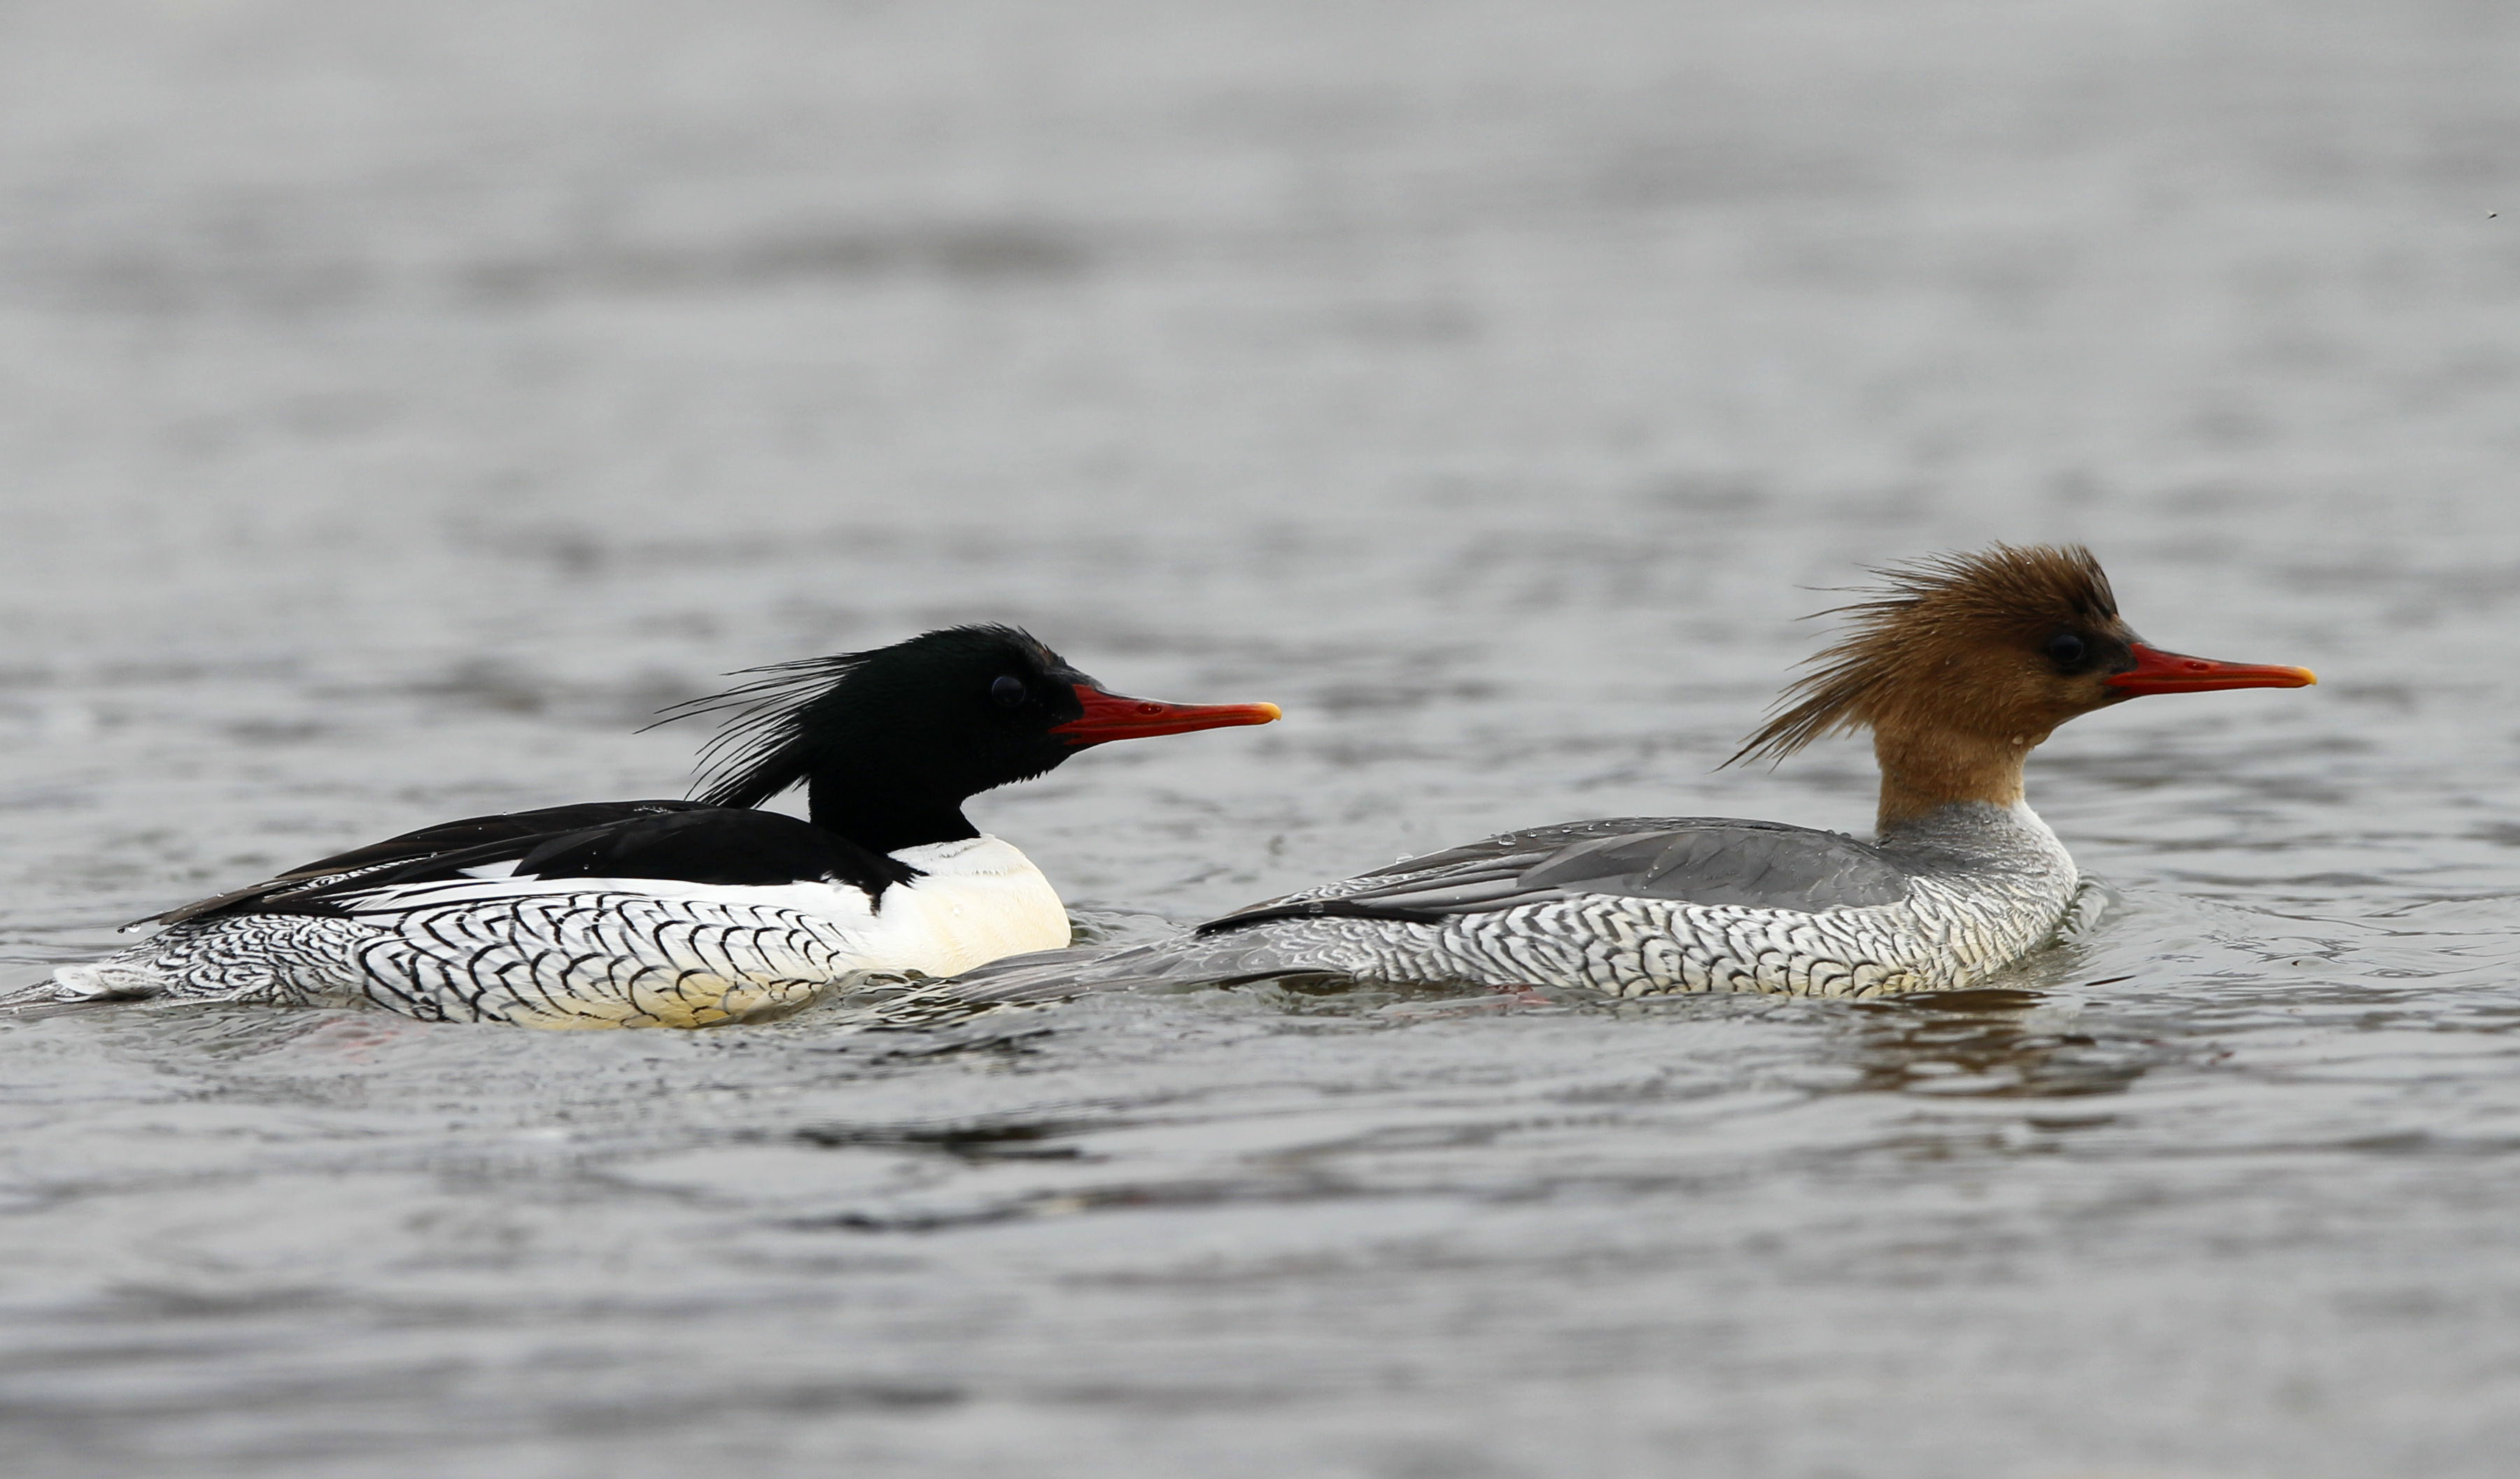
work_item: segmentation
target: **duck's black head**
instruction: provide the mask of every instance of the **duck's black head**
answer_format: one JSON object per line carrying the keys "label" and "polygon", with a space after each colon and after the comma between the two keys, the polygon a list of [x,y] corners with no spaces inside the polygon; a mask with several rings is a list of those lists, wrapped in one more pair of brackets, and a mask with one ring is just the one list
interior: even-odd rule
{"label": "duck's black head", "polygon": [[885,648],[753,669],[764,676],[728,694],[681,706],[674,716],[733,710],[737,715],[704,750],[699,799],[714,805],[755,806],[798,784],[809,784],[812,819],[878,851],[976,834],[960,810],[970,794],[1045,774],[1084,747],[1116,740],[1269,722],[1280,716],[1275,704],[1175,705],[1112,695],[1029,634],[1005,626],[966,626],[933,631]]}

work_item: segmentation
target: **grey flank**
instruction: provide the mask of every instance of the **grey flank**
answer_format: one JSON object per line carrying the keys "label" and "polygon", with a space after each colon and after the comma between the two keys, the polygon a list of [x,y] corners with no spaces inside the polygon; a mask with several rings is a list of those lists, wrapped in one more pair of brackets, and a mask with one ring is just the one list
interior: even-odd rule
{"label": "grey flank", "polygon": [[[1243,980],[1293,974],[1340,974],[1370,983],[1572,987],[1626,997],[1736,991],[1841,997],[1969,987],[2048,942],[2065,917],[2081,881],[2071,858],[2035,812],[1969,802],[1943,808],[1868,845],[1837,833],[1719,819],[1613,819],[1509,833],[1288,896],[1213,921],[1198,932],[1114,955],[1080,972],[1085,982]],[[982,970],[976,980],[1000,991],[1039,969],[1077,970],[1072,954]],[[1308,905],[1415,911],[1417,919],[1305,916]]]}

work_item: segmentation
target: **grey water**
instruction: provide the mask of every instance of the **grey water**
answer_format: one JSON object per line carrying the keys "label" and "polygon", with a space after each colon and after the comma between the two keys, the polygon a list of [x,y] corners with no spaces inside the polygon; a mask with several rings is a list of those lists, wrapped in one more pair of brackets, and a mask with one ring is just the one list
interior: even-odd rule
{"label": "grey water", "polygon": [[12,983],[112,947],[118,922],[429,820],[571,800],[680,794],[700,731],[638,726],[743,665],[873,645],[954,620],[1016,620],[1123,693],[1284,704],[1282,725],[1107,747],[974,809],[1045,867],[1093,939],[1123,944],[1293,887],[1507,828],[1615,814],[1726,814],[1863,829],[1869,759],[1844,741],[1767,771],[1719,770],[1866,563],[2004,539],[2090,541],[2139,632],[2170,649],[2318,668],[2320,688],[2146,699],[2069,726],[2034,761],[2032,798],[2098,886],[2089,918],[1992,990],[1888,1003],[1585,1000],[1279,987],[1130,992],[880,1032],[836,1007],[747,1029],[569,1035],[426,1024],[375,1012],[127,1008],[0,1025],[0,1469],[11,1475],[1631,1475],[2213,1479],[2502,1476],[2520,1469],[2520,11],[2450,1],[1262,5],[31,0],[0,10],[0,965]]}

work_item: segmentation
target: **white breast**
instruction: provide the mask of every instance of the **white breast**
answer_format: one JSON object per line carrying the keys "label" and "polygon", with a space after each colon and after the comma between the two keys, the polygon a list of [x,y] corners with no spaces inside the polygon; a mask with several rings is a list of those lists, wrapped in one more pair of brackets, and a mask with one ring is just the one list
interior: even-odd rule
{"label": "white breast", "polygon": [[891,964],[874,968],[914,969],[935,976],[955,975],[1005,956],[1067,947],[1072,932],[1063,905],[1044,875],[1016,847],[997,837],[985,836],[902,849],[895,856],[927,875],[884,891],[879,908],[865,925],[871,952],[884,956]]}

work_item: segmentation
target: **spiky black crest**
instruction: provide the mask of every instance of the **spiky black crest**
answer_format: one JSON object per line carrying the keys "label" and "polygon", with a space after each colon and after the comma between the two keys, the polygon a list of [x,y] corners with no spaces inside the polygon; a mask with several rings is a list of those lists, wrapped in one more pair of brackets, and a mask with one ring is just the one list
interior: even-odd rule
{"label": "spiky black crest", "polygon": [[1062,668],[1061,658],[1028,633],[1006,625],[980,624],[935,630],[887,648],[740,669],[734,676],[762,675],[723,693],[664,709],[659,725],[707,714],[731,714],[700,753],[695,799],[713,806],[755,807],[809,779],[823,749],[819,731],[849,703],[850,683],[879,659],[920,652],[1015,648],[1046,669]]}
{"label": "spiky black crest", "polygon": [[828,695],[862,665],[868,654],[860,652],[788,661],[739,670],[734,676],[763,675],[723,693],[664,709],[660,724],[721,712],[731,714],[699,753],[694,798],[713,806],[755,807],[806,780],[807,763],[801,734],[803,711]]}
{"label": "spiky black crest", "polygon": [[1942,663],[1973,644],[2065,627],[2103,627],[2117,620],[2117,605],[2107,578],[2092,552],[2080,545],[2012,547],[1999,544],[1983,552],[1949,554],[1868,571],[1885,583],[1865,593],[1871,598],[1815,614],[1849,618],[1843,636],[1804,664],[1809,670],[1789,687],[1770,720],[1725,765],[1755,759],[1781,760],[1825,736],[1876,725],[1886,713],[1935,701],[1934,685],[1917,679],[1924,665]]}

